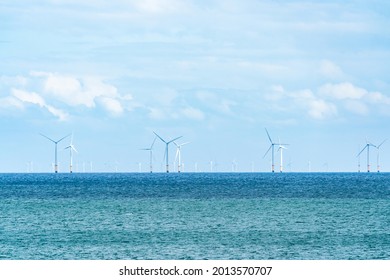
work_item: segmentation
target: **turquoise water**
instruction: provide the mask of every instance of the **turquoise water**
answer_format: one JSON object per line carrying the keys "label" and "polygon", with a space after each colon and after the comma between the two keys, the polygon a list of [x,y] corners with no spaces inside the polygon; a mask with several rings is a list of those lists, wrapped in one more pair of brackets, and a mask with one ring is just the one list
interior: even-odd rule
{"label": "turquoise water", "polygon": [[261,173],[203,173],[157,174],[0,174],[0,259],[234,259],[390,259],[390,174],[316,173],[267,174]]}

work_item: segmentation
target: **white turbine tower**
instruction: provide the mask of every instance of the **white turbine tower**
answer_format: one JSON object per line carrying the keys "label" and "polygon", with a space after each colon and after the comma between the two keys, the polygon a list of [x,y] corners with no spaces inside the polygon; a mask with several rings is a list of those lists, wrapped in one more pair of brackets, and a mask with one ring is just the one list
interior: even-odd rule
{"label": "white turbine tower", "polygon": [[[284,146],[282,145],[279,145],[278,152],[280,152],[280,173],[284,172],[283,171],[283,150],[284,150],[288,149]],[[285,143],[284,145],[286,145]]]}
{"label": "white turbine tower", "polygon": [[166,167],[166,172],[169,173],[169,169],[168,152],[168,148],[169,144],[176,140],[177,140],[183,136],[181,136],[177,137],[169,141],[166,141],[156,133],[154,132],[153,132],[161,141],[165,143],[166,146],[165,151]]}
{"label": "white turbine tower", "polygon": [[358,158],[362,152],[366,149],[367,149],[367,172],[370,172],[369,154],[369,150],[370,146],[373,147],[378,148],[373,144],[371,143],[366,140],[366,144],[363,149],[362,149],[358,155]]}
{"label": "white turbine tower", "polygon": [[151,148],[145,148],[140,150],[144,150],[149,151],[150,155],[150,173],[154,172],[153,171],[153,147],[155,142],[157,138],[157,136],[155,136],[155,137],[150,147]]}
{"label": "white turbine tower", "polygon": [[271,162],[272,166],[272,172],[274,172],[274,146],[277,145],[290,145],[288,144],[278,143],[274,143],[271,138],[269,134],[267,129],[265,129],[268,137],[271,144],[269,148],[265,154],[264,154],[263,158],[265,158],[265,157],[272,148],[272,164]]}
{"label": "white turbine tower", "polygon": [[385,141],[381,141],[383,142],[377,146],[377,172],[380,172],[380,154],[379,156],[380,152],[380,147],[385,143],[387,139],[383,140]]}
{"label": "white turbine tower", "polygon": [[57,173],[58,173],[58,169],[57,154],[57,144],[70,135],[70,134],[65,136],[60,139],[56,141],[46,136],[47,135],[39,134],[42,136],[46,138],[55,144],[55,155],[54,172]]}
{"label": "white turbine tower", "polygon": [[78,153],[78,152],[74,146],[73,143],[73,134],[72,132],[71,137],[70,145],[64,148],[65,149],[69,149],[70,153],[70,163],[69,170],[71,174],[74,171],[72,170],[73,164],[73,151],[77,153]]}
{"label": "white turbine tower", "polygon": [[182,172],[181,171],[182,164],[181,157],[181,147],[191,142],[186,142],[179,145],[175,142],[173,140],[173,142],[177,148],[176,150],[176,154],[174,164],[175,166],[178,159],[178,173]]}

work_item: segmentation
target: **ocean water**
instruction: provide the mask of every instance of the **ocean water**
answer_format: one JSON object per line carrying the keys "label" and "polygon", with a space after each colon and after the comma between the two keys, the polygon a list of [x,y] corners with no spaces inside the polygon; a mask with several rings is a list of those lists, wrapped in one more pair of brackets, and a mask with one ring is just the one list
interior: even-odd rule
{"label": "ocean water", "polygon": [[0,259],[90,259],[94,260],[127,259],[274,259],[290,260],[297,259],[390,259],[390,174],[380,173],[286,173],[282,174],[248,173],[218,173],[144,174],[140,173],[118,174],[0,174]]}

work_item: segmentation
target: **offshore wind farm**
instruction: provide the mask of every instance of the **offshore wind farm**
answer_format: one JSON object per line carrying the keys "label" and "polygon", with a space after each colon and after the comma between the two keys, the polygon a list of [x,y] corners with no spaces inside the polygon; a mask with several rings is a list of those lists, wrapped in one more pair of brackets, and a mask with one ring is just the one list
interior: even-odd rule
{"label": "offshore wind farm", "polygon": [[239,1],[152,0],[138,1],[77,1],[53,0],[31,1],[0,1],[0,147],[0,260],[75,260],[390,260],[389,216],[390,202],[390,112],[390,2],[382,0],[368,1],[245,0]]}
{"label": "offshore wind farm", "polygon": [[[97,172],[137,172],[147,172],[151,173],[156,172],[175,172],[179,173],[184,172],[184,163],[181,152],[182,147],[192,142],[187,141],[180,143],[176,142],[184,136],[181,136],[166,140],[153,131],[154,137],[149,148],[139,148],[139,150],[148,151],[148,157],[145,156],[135,159],[130,159],[126,162],[120,163],[126,167],[118,169],[119,162],[117,161],[110,163],[105,162],[104,169],[97,170]],[[281,143],[280,139],[276,142],[273,141],[267,128],[265,128],[265,133],[270,145],[263,156],[257,155],[258,159],[265,163],[269,162],[269,169],[256,169],[253,161],[247,164],[247,169],[239,169],[237,160],[231,161],[231,169],[229,169],[229,162],[224,162],[208,161],[206,157],[203,162],[203,167],[199,169],[199,162],[186,157],[189,167],[186,172],[199,172],[202,170],[206,172],[278,172],[280,173],[285,172],[283,161],[283,152],[291,144],[285,143]],[[69,159],[68,168],[61,169],[61,172],[67,172],[71,173],[76,172],[92,172],[92,161],[88,161],[90,168],[86,169],[86,161],[80,162],[76,159],[77,165],[75,170],[74,155],[79,153],[74,144],[74,134],[73,132],[56,141],[41,133],[39,134],[53,143],[54,143],[54,161],[46,164],[52,166],[52,172],[59,173],[58,154],[58,145],[66,138],[70,136],[70,143],[65,145],[60,150],[69,150]],[[351,172],[361,172],[361,157],[365,154],[366,162],[366,168],[365,172],[381,172],[381,161],[386,161],[386,159],[380,158],[380,149],[387,140],[383,140],[380,144],[376,145],[370,142],[366,138],[366,143],[356,156],[358,162],[356,166],[351,166]],[[153,152],[155,149],[156,140],[160,140],[164,144],[163,157],[159,159]],[[168,148],[171,143],[176,147],[174,159],[171,163],[171,171],[170,169],[169,150]],[[38,163],[38,159],[33,159],[27,163],[27,173],[41,172],[43,171],[34,171],[32,163]],[[312,161],[309,159],[307,168],[298,169],[294,172],[312,172]],[[329,172],[329,163],[327,162],[313,172]],[[373,170],[369,160],[376,157],[376,169]],[[136,170],[130,166],[133,161],[138,162]],[[287,172],[291,172],[291,156],[290,158]],[[346,172],[343,170],[333,170],[330,172]],[[142,163],[150,168],[142,169]],[[279,156],[278,161],[274,158],[277,152]],[[277,161],[278,163],[278,171],[275,167]],[[323,162],[320,158],[317,162]],[[288,150],[293,150],[293,146]],[[77,168],[82,165],[82,169]],[[350,155],[351,159],[355,156]],[[63,153],[59,153],[64,157]],[[165,168],[161,167],[165,164]],[[190,150],[191,146],[187,148]],[[144,160],[148,158],[148,161]]]}

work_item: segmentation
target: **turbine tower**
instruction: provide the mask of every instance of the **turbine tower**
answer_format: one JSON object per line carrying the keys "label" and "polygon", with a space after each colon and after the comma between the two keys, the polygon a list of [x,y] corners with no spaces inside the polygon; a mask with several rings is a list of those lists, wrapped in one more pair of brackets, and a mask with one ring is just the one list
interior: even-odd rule
{"label": "turbine tower", "polygon": [[[279,145],[278,152],[280,152],[280,173],[284,172],[283,171],[283,150],[284,150],[288,149],[284,146],[282,145]],[[284,145],[286,145],[285,143]]]}
{"label": "turbine tower", "polygon": [[278,143],[274,143],[271,138],[269,134],[267,129],[265,128],[268,138],[271,144],[269,148],[265,154],[264,154],[263,158],[265,158],[265,157],[272,148],[272,172],[274,172],[274,146],[277,145],[281,146],[282,145],[290,145],[288,144]]}
{"label": "turbine tower", "polygon": [[149,151],[150,155],[150,173],[154,172],[153,171],[153,147],[155,142],[157,138],[157,136],[155,136],[155,137],[150,147],[151,148],[145,148],[140,150],[144,150]]}
{"label": "turbine tower", "polygon": [[168,148],[169,144],[176,140],[177,140],[183,136],[181,136],[177,137],[169,141],[166,141],[156,133],[154,131],[153,133],[164,143],[165,143],[166,146],[165,151],[166,167],[166,172],[169,173],[169,169],[168,152]]}
{"label": "turbine tower", "polygon": [[378,148],[373,144],[371,143],[366,140],[366,144],[363,149],[362,149],[358,155],[358,158],[362,152],[367,149],[367,172],[370,172],[369,154],[369,150],[370,146],[373,147]]}
{"label": "turbine tower", "polygon": [[65,149],[69,149],[70,153],[70,164],[69,169],[71,174],[73,172],[72,168],[73,164],[73,151],[77,153],[79,152],[75,149],[75,148],[73,144],[73,134],[72,132],[71,137],[70,145],[64,148]]}
{"label": "turbine tower", "polygon": [[46,136],[47,135],[39,134],[42,136],[46,138],[55,144],[55,155],[54,172],[57,173],[58,173],[58,169],[57,154],[57,144],[70,135],[70,134],[67,135],[56,141]]}
{"label": "turbine tower", "polygon": [[380,155],[379,157],[380,151],[380,147],[385,143],[387,139],[385,139],[381,144],[377,146],[377,172],[380,172]]}
{"label": "turbine tower", "polygon": [[181,148],[182,146],[187,144],[191,142],[186,142],[179,145],[174,141],[173,142],[177,148],[176,153],[175,159],[174,163],[176,164],[177,159],[178,161],[178,173],[182,172],[181,171],[182,162],[181,161]]}

